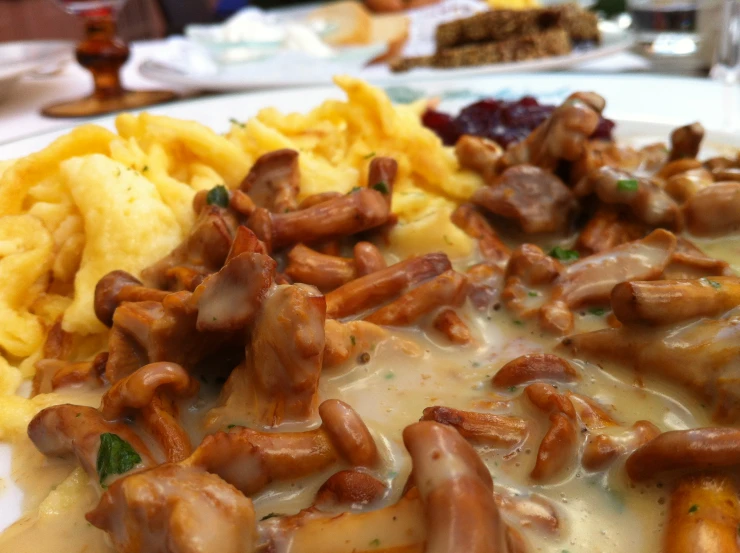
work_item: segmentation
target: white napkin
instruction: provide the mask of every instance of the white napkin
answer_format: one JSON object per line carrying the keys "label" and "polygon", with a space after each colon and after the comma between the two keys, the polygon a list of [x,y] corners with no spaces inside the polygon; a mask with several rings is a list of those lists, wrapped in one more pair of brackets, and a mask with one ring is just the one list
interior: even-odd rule
{"label": "white napkin", "polygon": [[233,63],[261,59],[286,50],[301,52],[310,57],[319,58],[328,58],[336,56],[336,52],[321,40],[318,29],[311,24],[298,21],[282,22],[274,15],[254,7],[248,7],[236,13],[222,24],[214,25],[190,25],[185,29],[186,38],[203,46],[212,56],[217,63]]}
{"label": "white napkin", "polygon": [[151,52],[149,59],[173,69],[183,74],[200,75],[206,76],[218,73],[219,67],[207,50],[198,44],[181,36],[173,36],[165,40],[162,45]]}
{"label": "white napkin", "polygon": [[436,4],[425,7],[407,11],[406,14],[409,19],[409,31],[408,38],[402,53],[404,57],[424,56],[433,54],[435,50],[435,34],[437,26],[443,23],[471,16],[483,11],[487,11],[488,7],[486,3],[479,0],[443,0]]}

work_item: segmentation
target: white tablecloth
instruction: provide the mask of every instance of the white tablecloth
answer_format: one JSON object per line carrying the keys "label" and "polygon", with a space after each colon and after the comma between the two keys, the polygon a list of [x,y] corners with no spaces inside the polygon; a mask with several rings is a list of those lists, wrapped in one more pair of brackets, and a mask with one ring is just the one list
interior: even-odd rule
{"label": "white tablecloth", "polygon": [[[70,62],[55,75],[43,77],[27,77],[21,80],[4,101],[0,103],[0,144],[46,131],[75,126],[81,123],[83,119],[54,119],[45,117],[40,114],[40,109],[47,104],[83,96],[92,90],[92,80],[89,74],[74,62]],[[197,90],[179,89],[154,82],[141,76],[138,71],[139,64],[152,56],[156,49],[162,47],[163,41],[133,43],[131,58],[123,70],[123,85],[132,89],[148,89],[167,88],[187,96],[197,94]],[[625,52],[578,65],[571,69],[577,71],[600,72],[621,72],[649,69],[649,64],[645,59],[630,53]]]}

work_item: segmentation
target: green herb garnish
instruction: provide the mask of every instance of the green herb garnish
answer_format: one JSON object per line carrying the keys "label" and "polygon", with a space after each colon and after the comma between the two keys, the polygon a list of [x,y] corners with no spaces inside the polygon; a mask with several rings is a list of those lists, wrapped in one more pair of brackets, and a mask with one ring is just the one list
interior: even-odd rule
{"label": "green herb garnish", "polygon": [[694,504],[689,508],[688,513],[692,514],[698,511],[699,510],[699,506],[696,504]]}
{"label": "green herb garnish", "polygon": [[378,191],[383,194],[388,194],[388,187],[386,183],[382,181],[378,182],[378,183],[374,184],[372,188]]}
{"label": "green herb garnish", "polygon": [[236,424],[229,424],[227,427],[227,429],[231,429],[237,426]]}
{"label": "green herb garnish", "polygon": [[380,539],[376,538],[369,542],[369,544],[370,546],[375,547],[379,547],[381,543]]}
{"label": "green herb garnish", "polygon": [[354,186],[348,193],[348,194],[352,194],[362,189],[362,188],[358,186]]}
{"label": "green herb garnish", "polygon": [[538,292],[533,291],[529,291],[528,294],[531,297],[537,297],[539,296]]}
{"label": "green herb garnish", "polygon": [[564,261],[573,261],[579,259],[580,255],[577,251],[573,250],[565,249],[559,246],[556,246],[550,251],[548,255],[559,260]]}
{"label": "green herb garnish", "polygon": [[592,308],[588,310],[592,315],[597,316],[603,316],[605,313],[605,309],[601,308]]}
{"label": "green herb garnish", "polygon": [[142,461],[141,457],[131,445],[117,435],[112,433],[105,433],[100,436],[100,444],[97,459],[97,464],[96,468],[100,478],[101,485],[105,486],[104,482],[109,475],[126,473]]}
{"label": "green herb garnish", "polygon": [[522,321],[518,320],[513,320],[513,324],[514,324],[518,326],[522,326],[524,323]]}
{"label": "green herb garnish", "polygon": [[363,159],[370,159],[376,156],[376,154],[375,152],[371,152],[363,157]]}
{"label": "green herb garnish", "polygon": [[721,288],[721,284],[718,282],[713,280],[707,279],[706,278],[706,282],[711,286],[716,289],[717,289]]}
{"label": "green herb garnish", "polygon": [[272,512],[264,516],[259,520],[263,521],[272,518],[280,516],[278,513],[276,513]]}
{"label": "green herb garnish", "polygon": [[509,389],[510,392],[512,392],[516,391],[517,387],[518,386],[510,386]]}
{"label": "green herb garnish", "polygon": [[230,118],[229,120],[231,124],[238,126],[242,128],[245,128],[245,124],[241,122],[234,118]]}
{"label": "green herb garnish", "polygon": [[208,205],[217,205],[223,208],[228,207],[229,203],[229,196],[228,191],[224,185],[218,185],[211,189],[207,194],[206,201]]}
{"label": "green herb garnish", "polygon": [[619,179],[617,182],[617,189],[621,191],[635,191],[638,189],[639,185],[638,181],[635,179]]}
{"label": "green herb garnish", "polygon": [[396,375],[392,372],[388,372],[385,376],[385,379],[388,380],[393,379],[395,376]]}
{"label": "green herb garnish", "polygon": [[351,343],[353,346],[356,345],[356,337],[353,335],[351,335],[350,338]]}

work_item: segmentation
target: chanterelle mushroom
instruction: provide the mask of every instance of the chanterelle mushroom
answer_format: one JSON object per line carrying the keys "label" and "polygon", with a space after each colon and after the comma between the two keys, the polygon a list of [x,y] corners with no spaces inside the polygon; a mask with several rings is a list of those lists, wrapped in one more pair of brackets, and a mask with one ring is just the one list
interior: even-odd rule
{"label": "chanterelle mushroom", "polygon": [[106,421],[98,410],[90,407],[65,404],[49,407],[39,412],[31,421],[28,428],[29,437],[39,451],[47,456],[58,457],[76,456],[82,466],[95,482],[104,477],[98,474],[97,467],[98,456],[102,435],[111,434],[124,441],[139,455],[141,460],[127,468],[153,466],[154,460],[148,448],[137,434],[125,424]]}
{"label": "chanterelle mushroom", "polygon": [[313,287],[305,285],[281,285],[271,289],[256,316],[247,344],[245,361],[234,370],[224,388],[222,402],[232,413],[263,426],[274,426],[289,420],[306,420],[314,414],[317,403],[317,391],[325,344],[325,299]]}
{"label": "chanterelle mushroom", "polygon": [[241,427],[235,428],[229,432],[220,432],[207,436],[201,444],[185,462],[186,465],[201,467],[220,476],[246,494],[255,493],[274,480],[298,478],[319,471],[342,459],[353,466],[372,466],[379,460],[375,442],[358,414],[346,404],[337,400],[326,400],[319,409],[323,424],[317,429],[305,432],[287,432],[269,433]]}
{"label": "chanterelle mushroom", "polygon": [[480,188],[471,196],[471,201],[492,213],[516,221],[525,233],[555,232],[565,230],[576,207],[576,203],[572,193],[557,176],[538,167],[527,165],[518,165],[504,171],[500,176],[496,177],[490,186]]}
{"label": "chanterelle mushroom", "polygon": [[493,497],[493,482],[487,468],[469,444],[453,428],[434,422],[424,421],[408,426],[403,433],[404,442],[412,458],[415,484],[419,490],[423,504],[427,533],[425,553],[450,553],[457,552],[478,553],[509,552],[505,525],[501,519]]}
{"label": "chanterelle mushroom", "polygon": [[94,510],[87,514],[88,521],[95,526],[108,532],[118,553],[254,553],[256,538],[255,516],[252,501],[217,476],[201,469],[173,464],[164,464],[152,469],[134,474],[119,480],[109,487]]}

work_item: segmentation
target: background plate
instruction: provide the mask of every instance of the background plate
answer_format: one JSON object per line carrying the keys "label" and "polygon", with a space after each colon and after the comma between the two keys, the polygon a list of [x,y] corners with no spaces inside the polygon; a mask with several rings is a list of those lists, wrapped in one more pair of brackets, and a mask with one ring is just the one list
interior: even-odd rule
{"label": "background plate", "polygon": [[392,73],[386,65],[362,67],[369,57],[352,55],[339,56],[337,60],[325,60],[305,57],[299,54],[289,55],[241,64],[221,66],[216,74],[206,74],[184,69],[189,64],[175,63],[171,66],[160,61],[147,60],[138,68],[144,77],[173,86],[190,87],[206,90],[229,91],[266,88],[328,84],[334,74],[343,73],[354,75],[373,82],[398,83],[415,82],[422,79],[454,78],[459,79],[480,75],[560,69],[565,69],[576,64],[611,55],[629,49],[634,42],[631,34],[607,22],[600,24],[603,41],[601,45],[587,49],[576,50],[567,55],[519,62],[450,69],[419,68],[405,73]]}

